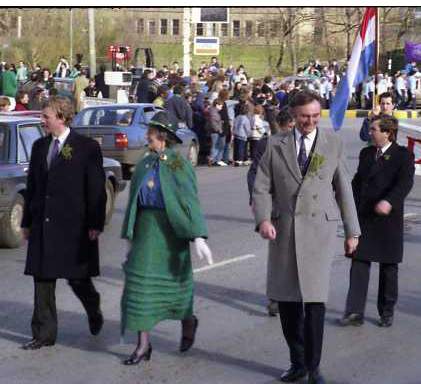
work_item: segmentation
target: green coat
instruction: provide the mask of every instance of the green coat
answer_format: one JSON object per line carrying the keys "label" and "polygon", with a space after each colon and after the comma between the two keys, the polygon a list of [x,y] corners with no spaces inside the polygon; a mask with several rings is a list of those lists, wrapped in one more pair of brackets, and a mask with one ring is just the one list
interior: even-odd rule
{"label": "green coat", "polygon": [[11,70],[8,70],[3,73],[2,78],[2,91],[4,96],[12,97],[16,97],[17,83],[17,81],[15,73]]}
{"label": "green coat", "polygon": [[[170,149],[168,149],[162,152],[159,167],[159,172],[162,194],[168,219],[178,238],[183,239],[193,239],[199,237],[207,238],[208,234],[207,229],[197,194],[197,183],[195,174],[192,165],[181,154]],[[154,163],[154,155],[148,155],[139,162],[133,175],[132,178],[128,203],[122,229],[121,237],[129,240],[133,240],[133,232],[137,214],[138,214],[138,191],[147,172]],[[167,159],[161,159],[164,154]]]}

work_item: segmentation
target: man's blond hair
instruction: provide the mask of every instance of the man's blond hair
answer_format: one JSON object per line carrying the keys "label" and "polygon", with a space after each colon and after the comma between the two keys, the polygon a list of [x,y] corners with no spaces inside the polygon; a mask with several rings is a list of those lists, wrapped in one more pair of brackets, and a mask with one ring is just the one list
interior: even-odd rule
{"label": "man's blond hair", "polygon": [[57,118],[64,119],[66,126],[70,126],[70,124],[73,118],[74,112],[73,106],[71,102],[67,98],[58,96],[54,96],[45,101],[42,106],[42,109],[48,108],[52,109],[55,113]]}

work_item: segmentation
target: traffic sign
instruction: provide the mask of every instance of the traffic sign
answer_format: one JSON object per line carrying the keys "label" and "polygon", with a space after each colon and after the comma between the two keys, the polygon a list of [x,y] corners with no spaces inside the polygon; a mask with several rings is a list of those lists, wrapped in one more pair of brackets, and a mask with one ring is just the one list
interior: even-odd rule
{"label": "traffic sign", "polygon": [[194,41],[194,49],[193,54],[196,55],[218,55],[219,53],[219,38],[215,37],[196,37]]}

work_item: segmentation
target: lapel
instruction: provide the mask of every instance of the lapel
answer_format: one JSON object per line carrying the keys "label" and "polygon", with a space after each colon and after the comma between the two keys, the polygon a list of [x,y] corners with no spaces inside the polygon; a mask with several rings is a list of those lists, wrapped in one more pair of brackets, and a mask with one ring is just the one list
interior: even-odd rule
{"label": "lapel", "polygon": [[372,147],[376,150],[373,151],[373,155],[371,157],[372,166],[371,166],[368,174],[368,178],[372,178],[375,175],[386,166],[389,160],[385,160],[385,156],[389,156],[392,157],[398,147],[396,143],[394,141],[392,144],[380,158],[376,161],[375,158],[376,151],[377,151],[376,147]]}
{"label": "lapel", "polygon": [[48,164],[47,159],[49,148],[51,142],[52,136],[50,135],[46,137],[45,138],[45,139],[42,146],[41,153],[41,168],[43,172],[47,172],[48,174]]}
{"label": "lapel", "polygon": [[[49,170],[53,170],[65,161],[70,161],[68,160],[67,160],[62,156],[61,151],[60,152],[50,165]],[[64,146],[68,145],[73,148],[75,143],[76,135],[71,129],[70,132],[65,141],[63,145],[63,149],[65,147]],[[72,155],[74,155],[74,150],[72,150]],[[51,142],[51,138],[50,136],[50,141],[48,142]]]}
{"label": "lapel", "polygon": [[298,183],[301,183],[303,179],[301,173],[298,163],[296,152],[295,137],[292,129],[282,136],[279,143],[279,147],[286,163],[292,175]]}
{"label": "lapel", "polygon": [[[311,156],[309,164],[307,166],[307,173],[310,168],[314,157],[313,154],[317,154],[322,155],[327,159],[330,152],[329,151],[328,141],[326,135],[322,129],[318,128],[317,129],[316,142],[315,142]],[[323,166],[322,164],[321,169]]]}

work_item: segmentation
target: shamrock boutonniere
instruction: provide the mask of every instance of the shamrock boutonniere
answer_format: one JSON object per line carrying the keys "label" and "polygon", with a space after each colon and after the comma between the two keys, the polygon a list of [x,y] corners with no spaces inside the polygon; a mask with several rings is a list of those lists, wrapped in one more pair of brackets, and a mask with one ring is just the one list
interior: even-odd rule
{"label": "shamrock boutonniere", "polygon": [[388,155],[383,155],[383,158],[385,161],[389,161],[391,157],[391,155],[390,155],[386,154]]}
{"label": "shamrock boutonniere", "polygon": [[320,167],[321,167],[325,160],[325,156],[321,155],[317,153],[314,153],[311,159],[307,174],[310,176],[316,176],[318,173]]}
{"label": "shamrock boutonniere", "polygon": [[65,160],[71,160],[72,156],[72,149],[73,149],[69,144],[65,144],[61,151],[61,154]]}
{"label": "shamrock boutonniere", "polygon": [[179,168],[181,169],[183,166],[183,159],[182,159],[180,154],[178,152],[174,160],[174,161],[169,164],[170,168],[174,171],[176,171],[178,167]]}

